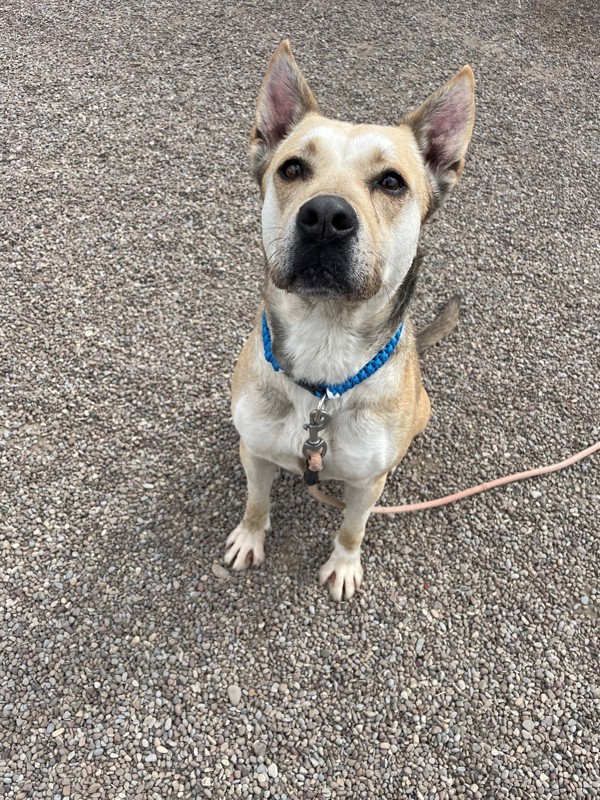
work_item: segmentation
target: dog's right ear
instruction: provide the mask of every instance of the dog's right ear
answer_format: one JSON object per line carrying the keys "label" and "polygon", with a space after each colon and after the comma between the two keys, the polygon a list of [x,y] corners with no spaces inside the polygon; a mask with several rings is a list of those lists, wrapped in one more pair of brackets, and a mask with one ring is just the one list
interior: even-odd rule
{"label": "dog's right ear", "polygon": [[297,65],[292,54],[288,40],[284,40],[276,49],[270,61],[258,95],[255,123],[250,134],[250,155],[252,171],[256,178],[260,182],[267,161],[273,151],[305,114],[311,111],[318,112],[318,104]]}

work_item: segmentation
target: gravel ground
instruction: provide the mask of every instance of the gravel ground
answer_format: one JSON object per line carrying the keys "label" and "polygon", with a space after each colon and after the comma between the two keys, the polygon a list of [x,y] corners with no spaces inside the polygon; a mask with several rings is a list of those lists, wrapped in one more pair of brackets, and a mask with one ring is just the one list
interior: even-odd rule
{"label": "gravel ground", "polygon": [[2,549],[2,637],[0,643],[0,796],[8,798],[344,798],[592,798],[600,794],[600,684],[598,672],[599,462],[596,456],[568,471],[420,515],[370,521],[364,550],[365,592],[338,606],[315,584],[319,565],[327,558],[338,515],[307,500],[299,480],[285,474],[275,483],[273,525],[264,569],[232,577],[221,567],[224,539],[242,515],[245,488],[228,407],[228,386],[235,356],[250,328],[261,280],[257,194],[247,171],[246,146],[256,93],[269,55],[281,38],[291,36],[299,62],[327,112],[354,120],[392,122],[469,61],[478,78],[478,120],[462,186],[425,234],[427,258],[413,315],[424,322],[453,290],[466,296],[460,329],[422,361],[434,408],[433,419],[386,490],[383,503],[425,499],[511,471],[557,460],[600,439],[598,408],[600,279],[597,219],[598,25],[589,2],[397,3],[292,3],[284,12],[272,1],[70,3],[4,0],[0,15],[2,95],[0,258],[0,545]]}

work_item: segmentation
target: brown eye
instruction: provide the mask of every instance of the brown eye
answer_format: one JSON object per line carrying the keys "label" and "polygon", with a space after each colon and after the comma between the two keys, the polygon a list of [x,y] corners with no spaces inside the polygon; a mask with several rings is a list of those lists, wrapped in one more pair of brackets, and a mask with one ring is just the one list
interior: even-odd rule
{"label": "brown eye", "polygon": [[398,173],[390,171],[384,174],[379,180],[379,185],[388,193],[394,195],[398,195],[406,188],[406,184],[403,178]]}
{"label": "brown eye", "polygon": [[282,165],[279,169],[279,174],[284,178],[288,180],[294,180],[302,177],[304,172],[302,164],[298,159],[290,159],[282,164]]}

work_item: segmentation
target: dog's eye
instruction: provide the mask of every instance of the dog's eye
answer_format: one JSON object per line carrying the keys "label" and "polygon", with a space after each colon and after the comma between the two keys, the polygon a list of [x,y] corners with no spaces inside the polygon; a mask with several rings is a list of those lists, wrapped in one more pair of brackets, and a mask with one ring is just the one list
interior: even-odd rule
{"label": "dog's eye", "polygon": [[377,181],[383,190],[392,195],[398,195],[405,189],[406,184],[402,176],[395,172],[391,171],[386,173]]}
{"label": "dog's eye", "polygon": [[297,179],[303,176],[304,172],[302,164],[298,159],[289,159],[280,166],[279,173],[284,179],[291,180]]}

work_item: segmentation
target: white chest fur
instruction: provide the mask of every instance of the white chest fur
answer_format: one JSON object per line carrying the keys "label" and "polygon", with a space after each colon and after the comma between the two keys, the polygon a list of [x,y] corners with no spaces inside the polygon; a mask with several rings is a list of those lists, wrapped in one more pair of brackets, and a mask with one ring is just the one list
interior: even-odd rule
{"label": "white chest fur", "polygon": [[[322,478],[340,480],[355,484],[370,480],[394,466],[397,449],[398,417],[374,412],[362,400],[390,378],[381,373],[368,379],[372,386],[361,385],[340,398],[328,402],[325,409],[332,415],[329,425],[320,434],[327,444],[327,452],[323,460]],[[297,386],[284,375],[273,373],[266,385],[272,385],[272,391],[260,389],[257,384],[247,386],[241,391],[233,410],[234,422],[246,447],[254,454],[294,473],[302,473],[305,467],[302,450],[309,433],[303,428],[309,419],[310,412],[317,406],[318,400],[307,391]]]}

